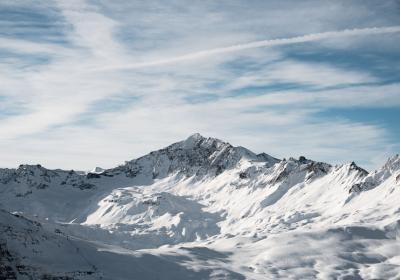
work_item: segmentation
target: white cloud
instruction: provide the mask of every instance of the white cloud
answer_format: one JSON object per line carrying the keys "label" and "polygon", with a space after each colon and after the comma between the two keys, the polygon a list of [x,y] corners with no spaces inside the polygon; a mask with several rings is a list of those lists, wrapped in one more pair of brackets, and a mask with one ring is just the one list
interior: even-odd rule
{"label": "white cloud", "polygon": [[395,107],[400,106],[400,100],[399,96],[400,88],[400,84],[389,84],[391,85],[371,86],[362,86],[349,88],[335,89],[308,92],[306,91],[298,91],[294,90],[290,91],[285,91],[258,96],[251,98],[244,97],[235,99],[232,103],[239,107],[244,106],[250,107],[253,106],[284,106],[311,107],[320,109],[333,108],[368,107]]}
{"label": "white cloud", "polygon": [[103,71],[107,71],[121,69],[133,69],[146,67],[159,66],[159,65],[175,63],[188,60],[194,60],[203,58],[209,56],[247,50],[256,48],[269,47],[294,44],[317,41],[325,39],[339,38],[344,37],[381,34],[390,33],[395,33],[400,32],[400,26],[393,26],[389,27],[358,28],[342,30],[308,34],[306,35],[287,38],[282,38],[258,41],[211,49],[196,52],[169,58],[166,58],[154,61],[148,61],[131,64],[127,63],[120,65],[114,65],[111,67],[102,67],[92,70]]}
{"label": "white cloud", "polygon": [[288,59],[281,62],[277,62],[271,65],[266,67],[260,71],[248,72],[234,80],[227,86],[226,90],[235,90],[244,89],[247,87],[257,87],[272,85],[279,83],[293,83],[301,85],[308,85],[316,87],[329,87],[355,84],[372,83],[378,80],[367,73],[341,69],[334,66],[319,63],[303,62]]}
{"label": "white cloud", "polygon": [[[325,39],[359,37],[400,31],[399,27],[364,28],[344,30],[335,22],[328,26],[316,16],[310,26],[305,19],[309,14],[329,15],[325,8],[314,10],[306,8],[292,12],[296,22],[289,21],[285,27],[274,8],[270,22],[268,16],[251,18],[246,9],[247,19],[234,20],[240,13],[208,7],[207,3],[185,10],[184,15],[172,7],[155,9],[153,4],[129,3],[140,6],[128,11],[128,17],[121,20],[96,6],[82,1],[59,1],[62,14],[72,28],[67,35],[68,45],[32,42],[28,40],[0,38],[6,48],[27,54],[43,53],[52,57],[49,63],[23,68],[16,64],[0,64],[0,95],[7,97],[6,107],[14,106],[19,115],[5,115],[0,121],[0,151],[3,155],[0,164],[4,166],[16,165],[22,162],[40,162],[51,167],[82,168],[89,169],[95,165],[111,166],[183,138],[197,131],[209,136],[219,137],[250,148],[283,157],[300,152],[317,159],[338,161],[357,159],[371,166],[371,159],[381,155],[380,147],[390,147],[386,153],[396,148],[387,139],[385,130],[381,126],[346,120],[318,120],[314,114],[328,108],[363,106],[399,106],[399,85],[353,87],[315,92],[305,92],[301,89],[273,93],[259,92],[258,95],[230,97],[233,91],[250,87],[286,83],[309,85],[320,88],[379,82],[378,78],[363,69],[351,70],[336,67],[328,63],[313,63],[286,58],[279,46],[309,42],[321,42]],[[105,110],[96,107],[99,102],[110,103],[116,100],[124,106],[123,110]],[[135,31],[133,39],[125,41],[117,33],[130,31],[129,26]],[[198,96],[199,102],[190,102],[186,100]],[[212,101],[201,100],[207,95],[213,96]],[[140,5],[151,5],[145,13]],[[283,28],[266,29],[267,24]],[[291,32],[296,25],[305,27]],[[324,30],[340,30],[333,33]],[[295,23],[304,20],[304,25]]]}
{"label": "white cloud", "polygon": [[208,136],[218,137],[237,145],[243,145],[257,152],[265,151],[275,156],[284,157],[304,155],[313,159],[322,160],[329,158],[332,163],[339,163],[356,159],[370,169],[373,165],[369,159],[382,153],[381,147],[386,147],[385,131],[378,126],[339,120],[318,121],[312,117],[315,110],[297,108],[293,110],[281,109],[270,109],[257,112],[246,112],[238,99],[235,104],[223,101],[215,103],[207,103],[194,105],[178,104],[174,106],[157,104],[136,104],[128,112],[99,114],[96,119],[98,126],[70,125],[29,137],[29,145],[24,145],[24,140],[3,140],[2,147],[4,153],[15,152],[13,158],[8,161],[9,165],[15,165],[19,162],[39,162],[56,168],[59,164],[59,158],[63,159],[62,165],[67,168],[89,168],[95,165],[111,167],[128,159],[134,158],[184,138],[196,131]]}
{"label": "white cloud", "polygon": [[68,49],[64,47],[49,43],[40,43],[32,42],[20,39],[0,38],[0,48],[8,50],[13,52],[28,53],[35,53],[52,54],[54,55],[58,53],[68,52]]}

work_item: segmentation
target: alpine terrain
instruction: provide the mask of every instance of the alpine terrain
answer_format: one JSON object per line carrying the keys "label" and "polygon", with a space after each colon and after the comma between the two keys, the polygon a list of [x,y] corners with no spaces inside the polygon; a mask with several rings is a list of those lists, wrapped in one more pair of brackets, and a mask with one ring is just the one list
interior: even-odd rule
{"label": "alpine terrain", "polygon": [[233,146],[223,141],[194,134],[187,139],[111,169],[94,168],[90,173],[71,170],[50,170],[40,165],[21,165],[16,169],[0,169],[0,279],[273,279],[400,279],[400,155],[393,156],[379,169],[370,173],[353,163],[335,166],[305,158],[278,159],[264,153],[256,154],[246,148]]}

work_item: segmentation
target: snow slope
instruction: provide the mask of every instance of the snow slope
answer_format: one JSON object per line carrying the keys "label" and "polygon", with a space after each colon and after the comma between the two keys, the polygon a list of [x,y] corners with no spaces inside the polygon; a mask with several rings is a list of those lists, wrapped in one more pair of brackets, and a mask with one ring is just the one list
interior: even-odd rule
{"label": "snow slope", "polygon": [[[393,156],[382,168],[370,173],[352,163],[336,166],[303,158],[280,160],[266,154],[256,154],[242,147],[235,147],[220,140],[195,134],[187,139],[114,168],[105,170],[98,168],[86,174],[73,171],[49,170],[39,165],[22,165],[16,169],[0,169],[0,222],[2,228],[0,239],[2,258],[17,279],[25,279],[22,272],[17,271],[19,266],[28,267],[26,274],[37,277],[69,277],[71,279],[202,279],[400,279],[400,156]],[[23,247],[18,237],[25,242]]]}

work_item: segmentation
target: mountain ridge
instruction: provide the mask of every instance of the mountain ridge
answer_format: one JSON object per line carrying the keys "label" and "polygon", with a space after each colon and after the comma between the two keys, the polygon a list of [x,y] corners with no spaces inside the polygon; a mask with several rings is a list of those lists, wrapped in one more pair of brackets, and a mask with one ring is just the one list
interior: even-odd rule
{"label": "mountain ridge", "polygon": [[[188,150],[188,143],[192,142],[192,145],[206,140],[210,142],[207,143],[217,143],[217,145],[225,145],[231,149],[236,150],[238,154],[242,153],[245,155],[252,157],[252,160],[264,161],[273,165],[282,160],[269,155],[264,152],[257,154],[251,151],[246,148],[239,146],[233,146],[229,143],[223,141],[216,138],[209,137],[205,137],[198,133],[194,133],[184,140],[174,143],[164,148],[158,150],[152,151],[147,154],[131,160],[125,161],[125,164],[122,164],[115,167],[104,169],[100,167],[97,167],[92,170],[86,172],[72,169],[67,170],[58,168],[53,169],[49,169],[44,167],[40,164],[20,164],[18,168],[0,168],[1,177],[5,177],[5,173],[16,171],[19,169],[28,169],[33,170],[36,166],[38,169],[43,168],[49,171],[63,171],[72,173],[72,172],[76,173],[80,175],[95,174],[99,174],[106,173],[120,168],[128,163],[130,163],[167,150],[169,149],[173,150],[177,148],[181,148],[186,147]],[[390,161],[394,161],[399,158],[399,154],[395,154],[387,159],[386,163],[383,165],[388,165]],[[348,163],[340,164],[338,166],[346,165],[349,164],[361,169],[368,173],[371,173],[360,167],[353,161]],[[300,161],[309,160],[302,156],[300,156],[298,160]],[[290,160],[296,160],[295,158],[291,157]],[[377,170],[371,171],[373,172]]]}
{"label": "mountain ridge", "polygon": [[[4,230],[0,237],[0,258],[7,266],[7,271],[17,279],[22,279],[27,273],[46,280],[46,272],[54,279],[128,279],[140,275],[140,279],[159,279],[161,275],[150,269],[155,262],[167,268],[162,275],[166,279],[289,279],[291,274],[303,279],[316,278],[318,274],[336,278],[372,279],[382,277],[395,280],[400,273],[399,251],[400,225],[400,159],[398,155],[391,157],[381,168],[369,173],[352,162],[335,166],[301,157],[280,160],[266,154],[256,154],[243,147],[235,147],[223,141],[195,134],[186,139],[113,168],[84,173],[59,169],[51,170],[38,165],[21,165],[16,169],[0,169],[0,225]],[[25,243],[23,248],[13,239],[26,241],[25,234],[34,234],[33,243]],[[55,268],[48,267],[51,254],[61,255]],[[114,263],[133,263],[138,266],[126,269]],[[325,258],[320,252],[329,252],[330,258]],[[63,256],[77,260],[72,262],[63,260]],[[331,269],[331,262],[341,269]],[[306,248],[295,244],[309,243]],[[355,251],[346,252],[347,247]]]}

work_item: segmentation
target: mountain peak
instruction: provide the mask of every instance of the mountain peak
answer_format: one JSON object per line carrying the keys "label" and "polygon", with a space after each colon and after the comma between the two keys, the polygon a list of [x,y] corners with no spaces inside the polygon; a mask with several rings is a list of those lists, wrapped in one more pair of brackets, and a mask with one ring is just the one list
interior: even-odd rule
{"label": "mountain peak", "polygon": [[364,177],[368,175],[370,173],[364,169],[360,167],[353,161],[352,162],[343,164],[338,166],[338,169],[344,170],[347,174],[349,174],[353,172],[356,172],[360,177]]}
{"label": "mountain peak", "polygon": [[361,182],[354,185],[350,190],[350,192],[358,192],[363,191],[370,190],[376,187],[386,180],[394,174],[400,169],[400,158],[398,154],[394,156],[389,158],[385,164],[379,169],[365,176]]}
{"label": "mountain peak", "polygon": [[173,173],[189,176],[195,175],[201,177],[208,175],[213,176],[221,174],[224,171],[233,168],[243,161],[252,161],[265,162],[266,165],[271,166],[280,160],[265,154],[258,155],[243,147],[236,147],[227,142],[214,138],[209,137],[207,138],[198,133],[195,133],[184,140],[173,144],[160,150],[151,152],[151,153],[140,158],[132,160],[126,163],[125,172],[130,177],[143,176],[145,175],[150,178],[163,178]]}
{"label": "mountain peak", "polygon": [[195,133],[191,135],[187,138],[188,139],[182,141],[183,147],[187,149],[190,149],[197,145],[200,142],[208,138],[203,137],[200,133]]}
{"label": "mountain peak", "polygon": [[207,138],[203,136],[199,133],[195,133],[191,135],[185,140],[188,141],[194,141],[199,140]]}
{"label": "mountain peak", "polygon": [[385,163],[383,167],[384,169],[388,169],[393,172],[400,169],[400,155],[398,154],[397,154],[389,158],[388,159],[386,163]]}
{"label": "mountain peak", "polygon": [[214,152],[222,150],[228,148],[235,148],[229,143],[216,138],[209,137],[205,137],[198,133],[195,133],[184,140],[171,145],[166,148],[169,149],[173,149],[196,150],[210,150]]}

